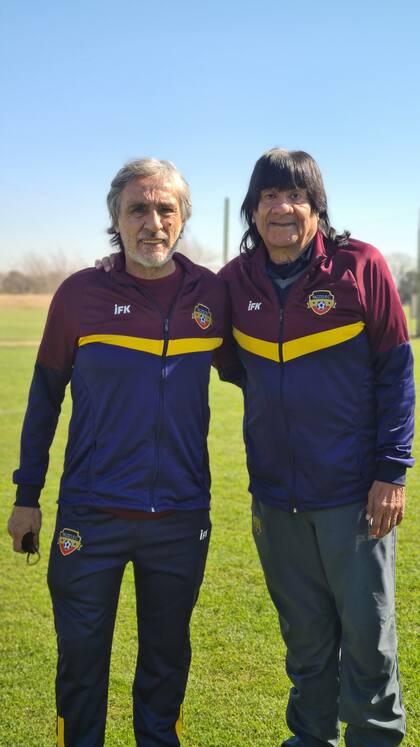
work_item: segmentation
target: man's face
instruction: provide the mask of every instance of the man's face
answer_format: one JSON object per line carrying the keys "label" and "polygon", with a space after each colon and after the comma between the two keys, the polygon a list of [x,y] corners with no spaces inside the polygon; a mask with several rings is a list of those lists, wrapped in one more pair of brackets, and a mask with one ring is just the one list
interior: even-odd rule
{"label": "man's face", "polygon": [[284,189],[268,188],[261,191],[259,203],[253,215],[257,229],[266,247],[271,259],[277,263],[292,261],[297,258],[302,251],[314,237],[318,226],[318,215],[313,212],[305,189],[295,188]]}
{"label": "man's face", "polygon": [[156,275],[167,274],[176,243],[183,226],[177,189],[174,183],[154,177],[146,178],[139,177],[130,181],[121,193],[120,206],[117,228],[125,250],[127,271],[132,274],[142,276],[144,268],[149,269]]}

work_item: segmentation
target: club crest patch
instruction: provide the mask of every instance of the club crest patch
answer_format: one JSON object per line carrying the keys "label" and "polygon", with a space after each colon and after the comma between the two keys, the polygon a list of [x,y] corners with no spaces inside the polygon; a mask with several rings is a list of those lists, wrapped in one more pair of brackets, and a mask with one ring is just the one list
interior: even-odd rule
{"label": "club crest patch", "polygon": [[82,546],[80,533],[76,530],[65,528],[60,531],[58,542],[59,548],[62,555],[65,556],[69,555],[75,551],[80,549]]}
{"label": "club crest patch", "polygon": [[336,306],[335,298],[332,292],[327,290],[316,290],[311,293],[308,299],[307,306],[311,310],[318,315],[323,315],[325,314]]}
{"label": "club crest patch", "polygon": [[202,330],[208,329],[213,323],[212,315],[210,309],[206,306],[202,304],[197,304],[194,309],[192,314],[192,318],[198,325]]}

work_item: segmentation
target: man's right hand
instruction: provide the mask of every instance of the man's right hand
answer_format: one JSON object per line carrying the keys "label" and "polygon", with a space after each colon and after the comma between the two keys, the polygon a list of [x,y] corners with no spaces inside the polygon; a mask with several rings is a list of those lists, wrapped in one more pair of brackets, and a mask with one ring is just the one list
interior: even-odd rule
{"label": "man's right hand", "polygon": [[8,524],[8,532],[13,539],[13,551],[23,553],[22,546],[22,539],[25,534],[32,532],[34,536],[34,547],[39,548],[39,537],[42,520],[42,514],[39,508],[19,506],[15,506],[10,517]]}
{"label": "man's right hand", "polygon": [[110,272],[113,268],[115,264],[115,259],[118,254],[114,253],[112,255],[106,256],[101,259],[96,259],[94,265],[96,270],[103,270],[106,272]]}

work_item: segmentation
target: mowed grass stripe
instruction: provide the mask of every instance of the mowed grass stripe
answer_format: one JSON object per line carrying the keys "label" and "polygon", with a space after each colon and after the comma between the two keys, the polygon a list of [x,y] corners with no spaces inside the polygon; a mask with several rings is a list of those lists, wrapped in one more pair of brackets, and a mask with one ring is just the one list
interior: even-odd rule
{"label": "mowed grass stripe", "polygon": [[40,339],[36,340],[0,340],[0,347],[38,347],[40,343]]}
{"label": "mowed grass stripe", "polygon": [[[213,529],[206,576],[192,623],[193,659],[186,700],[183,747],[276,747],[288,733],[283,717],[290,683],[284,674],[284,649],[278,635],[276,617],[268,597],[251,535],[249,503],[241,429],[242,409],[241,392],[211,376],[212,419],[209,438],[212,473],[212,513]],[[24,557],[13,553],[7,532],[0,533],[0,597],[1,601],[0,672],[0,745],[7,747],[46,747],[54,743],[55,716],[54,677],[56,662],[54,627],[46,581],[47,559],[54,524],[56,493],[62,467],[70,407],[67,395],[51,454],[50,468],[42,499],[44,521],[41,563],[28,569]],[[400,665],[409,725],[406,747],[416,747],[420,742],[417,726],[419,721],[418,690],[419,665],[417,597],[418,581],[419,485],[418,469],[409,474],[407,515],[399,531],[397,586],[397,611],[399,623]],[[14,498],[10,472],[17,466],[20,432],[37,348],[10,347],[1,349],[0,388],[0,436],[1,440],[0,479],[3,497],[0,520],[4,527]],[[106,747],[134,747],[131,720],[131,686],[137,652],[137,636],[132,571],[127,567],[121,593],[113,651]],[[19,329],[36,328],[30,308],[19,320]],[[37,320],[39,326],[29,340],[40,337],[46,311]],[[10,318],[6,319],[13,340],[19,338]],[[416,360],[420,360],[420,341],[413,342]],[[1,310],[0,339],[6,339]]]}

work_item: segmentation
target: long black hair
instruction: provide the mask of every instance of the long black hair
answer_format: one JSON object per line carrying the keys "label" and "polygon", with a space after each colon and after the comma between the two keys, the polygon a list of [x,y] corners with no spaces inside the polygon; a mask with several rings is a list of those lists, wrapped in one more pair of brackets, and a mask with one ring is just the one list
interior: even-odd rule
{"label": "long black hair", "polygon": [[326,194],[320,170],[315,160],[307,153],[303,151],[289,151],[278,148],[273,148],[262,155],[256,163],[252,173],[247,193],[241,207],[241,216],[247,226],[240,245],[240,252],[249,253],[262,241],[252,215],[258,206],[262,190],[274,187],[280,189],[298,188],[306,190],[312,210],[319,216],[318,226],[323,235],[341,245],[347,243],[349,232],[338,235],[331,225],[329,220]]}

